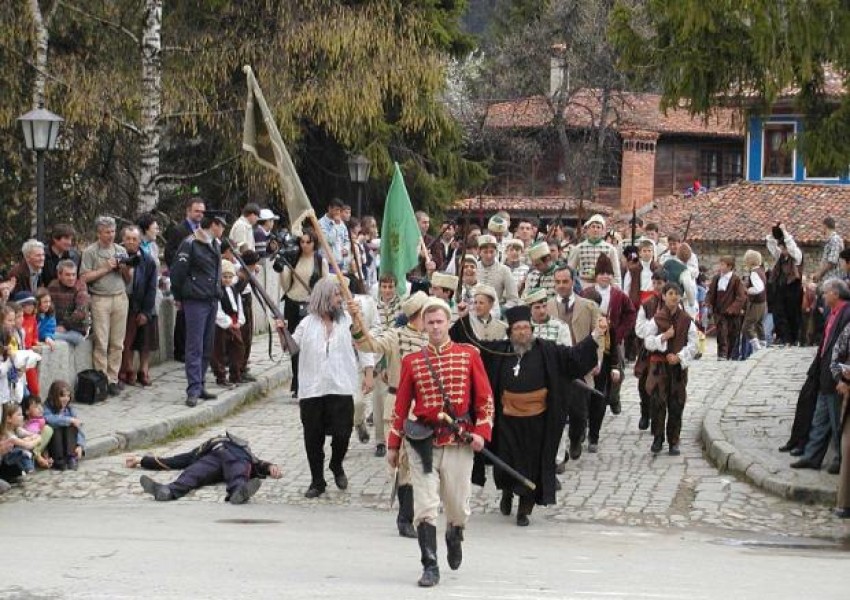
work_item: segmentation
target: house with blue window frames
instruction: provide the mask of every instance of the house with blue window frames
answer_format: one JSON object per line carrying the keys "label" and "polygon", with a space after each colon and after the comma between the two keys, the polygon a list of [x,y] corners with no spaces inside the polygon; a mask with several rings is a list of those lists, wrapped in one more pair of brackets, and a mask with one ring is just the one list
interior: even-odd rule
{"label": "house with blue window frames", "polygon": [[[814,171],[801,152],[792,142],[805,129],[805,116],[794,110],[794,90],[780,97],[768,114],[751,114],[746,117],[746,122],[743,180],[711,189],[706,193],[688,198],[681,194],[654,199],[653,208],[643,215],[644,220],[658,222],[662,231],[683,233],[687,230],[687,239],[700,255],[702,264],[710,264],[718,255],[731,254],[740,258],[746,249],[755,248],[768,258],[764,242],[773,225],[783,223],[801,247],[806,257],[806,270],[814,270],[819,263],[825,235],[822,220],[829,215],[836,220],[838,232],[847,240],[850,236],[850,166],[840,172]],[[826,94],[837,96],[845,93],[842,80],[837,74],[827,74]]]}

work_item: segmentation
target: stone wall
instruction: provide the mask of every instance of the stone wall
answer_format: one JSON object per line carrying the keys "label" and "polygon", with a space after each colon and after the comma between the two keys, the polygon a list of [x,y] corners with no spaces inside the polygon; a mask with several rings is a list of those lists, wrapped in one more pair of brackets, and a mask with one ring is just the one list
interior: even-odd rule
{"label": "stone wall", "polygon": [[[77,372],[92,368],[92,341],[87,339],[75,348],[63,342],[57,342],[55,349],[51,351],[45,347],[39,367],[39,381],[44,396],[54,380],[61,379],[75,385]],[[173,299],[168,297],[161,302],[158,321],[160,349],[153,353],[151,361],[154,365],[173,358],[173,335],[176,311]],[[257,278],[266,290],[271,298],[277,299],[281,297],[278,273],[273,270],[270,263],[264,261],[262,270],[257,274]],[[265,311],[254,296],[253,302],[254,328],[255,334],[267,333],[269,321]]]}

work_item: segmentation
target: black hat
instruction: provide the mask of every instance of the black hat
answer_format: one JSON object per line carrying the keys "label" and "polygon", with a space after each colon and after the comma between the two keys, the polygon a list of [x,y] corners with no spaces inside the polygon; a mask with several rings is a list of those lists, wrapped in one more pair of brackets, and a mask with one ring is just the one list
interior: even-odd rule
{"label": "black hat", "polygon": [[505,310],[505,316],[508,322],[508,326],[511,327],[516,323],[522,321],[531,321],[531,308],[526,305],[517,305]]}
{"label": "black hat", "polygon": [[595,275],[604,274],[614,275],[614,271],[612,262],[609,256],[603,253],[598,255],[595,267]]}

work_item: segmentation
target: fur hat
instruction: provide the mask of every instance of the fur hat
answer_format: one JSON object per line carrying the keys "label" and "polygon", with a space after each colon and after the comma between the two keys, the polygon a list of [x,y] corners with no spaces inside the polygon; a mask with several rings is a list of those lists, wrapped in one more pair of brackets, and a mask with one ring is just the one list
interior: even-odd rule
{"label": "fur hat", "polygon": [[[488,223],[488,230],[495,233],[505,233],[508,229],[508,223],[505,219],[498,215],[493,215],[490,219]],[[480,247],[480,241],[479,244]]]}
{"label": "fur hat", "polygon": [[518,322],[524,321],[531,322],[531,310],[529,306],[525,305],[517,305],[505,310],[505,316],[509,328]]}
{"label": "fur hat", "polygon": [[607,254],[603,253],[597,257],[595,268],[595,275],[604,274],[614,275],[614,270],[612,262],[610,258]]}
{"label": "fur hat", "polygon": [[478,260],[476,256],[472,254],[467,254],[463,257],[462,262],[464,263],[468,262],[473,264],[478,265]]}
{"label": "fur hat", "polygon": [[530,306],[539,302],[544,302],[548,300],[548,294],[546,290],[542,288],[537,288],[532,290],[527,294],[523,297],[524,304]]}
{"label": "fur hat", "polygon": [[535,243],[529,247],[528,252],[529,258],[534,262],[538,261],[545,257],[550,255],[550,251],[548,243],[544,241],[540,241]]}
{"label": "fur hat", "polygon": [[512,247],[518,247],[520,251],[524,250],[524,244],[521,239],[514,238],[506,241],[505,245],[505,249]]}
{"label": "fur hat", "polygon": [[421,310],[430,297],[422,291],[417,291],[402,302],[401,307],[402,312],[409,318]]}
{"label": "fur hat", "polygon": [[222,275],[228,274],[236,276],[236,270],[235,266],[231,261],[227,260],[222,260],[221,267]]}
{"label": "fur hat", "polygon": [[431,276],[431,287],[438,287],[453,291],[457,289],[459,279],[457,276],[441,272],[434,272]]}
{"label": "fur hat", "polygon": [[498,248],[498,242],[494,236],[485,234],[478,237],[478,248],[481,248],[486,245],[491,245]]}
{"label": "fur hat", "polygon": [[485,284],[479,284],[473,287],[472,292],[473,297],[477,295],[483,295],[488,297],[492,299],[494,303],[498,303],[499,299],[495,288],[489,285]]}
{"label": "fur hat", "polygon": [[604,229],[606,223],[604,217],[598,213],[593,215],[586,221],[584,223],[585,226],[589,225],[593,223],[597,223],[601,224]]}

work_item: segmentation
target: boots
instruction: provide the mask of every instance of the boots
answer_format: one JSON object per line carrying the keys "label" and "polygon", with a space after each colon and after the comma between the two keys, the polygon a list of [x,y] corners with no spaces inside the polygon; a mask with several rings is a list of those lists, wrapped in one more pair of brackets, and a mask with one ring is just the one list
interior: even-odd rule
{"label": "boots", "polygon": [[437,556],[436,526],[423,521],[417,528],[419,545],[421,552],[421,562],[423,566],[423,572],[418,582],[419,587],[433,587],[439,583],[440,577]]}
{"label": "boots", "polygon": [[523,495],[525,496],[520,496],[516,521],[518,526],[524,527],[529,525],[530,521],[529,517],[533,510],[535,501],[533,496]]}
{"label": "boots", "polygon": [[414,514],[413,495],[413,487],[410,485],[402,485],[398,487],[397,493],[399,504],[399,509],[397,519],[398,532],[401,537],[413,538],[417,538],[417,533],[412,523]]}
{"label": "boots", "polygon": [[463,530],[463,526],[448,525],[445,536],[447,547],[447,558],[449,566],[453,570],[457,570],[461,564],[462,560],[462,552]]}

